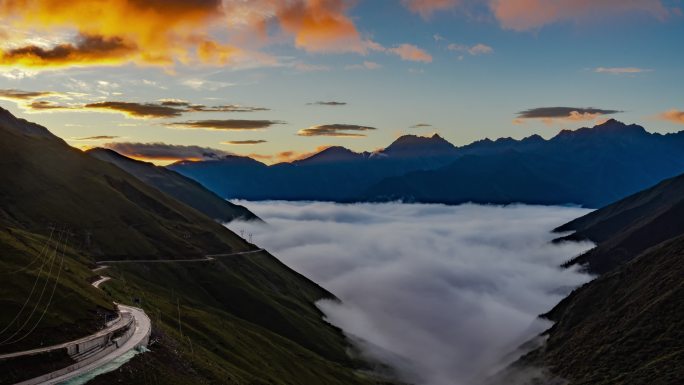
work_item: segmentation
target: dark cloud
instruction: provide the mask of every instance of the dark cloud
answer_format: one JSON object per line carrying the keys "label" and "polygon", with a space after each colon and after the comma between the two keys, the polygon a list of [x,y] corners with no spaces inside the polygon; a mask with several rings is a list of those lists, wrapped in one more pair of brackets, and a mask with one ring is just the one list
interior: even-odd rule
{"label": "dark cloud", "polygon": [[171,118],[178,117],[186,113],[211,112],[249,112],[268,111],[268,108],[249,106],[244,106],[235,104],[212,106],[191,103],[183,100],[167,99],[156,102],[152,102],[104,101],[85,104],[78,104],[66,105],[50,100],[34,100],[38,99],[64,96],[60,93],[51,91],[26,91],[14,89],[0,89],[0,99],[9,100],[20,103],[23,108],[34,111],[49,110],[62,110],[79,111],[96,110],[118,112],[133,118]]}
{"label": "dark cloud", "polygon": [[183,110],[186,112],[247,112],[270,111],[270,109],[262,107],[245,106],[234,104],[214,106],[209,106],[198,104],[193,104],[187,101],[171,99],[161,100],[159,104],[162,106],[178,108]]}
{"label": "dark cloud", "polygon": [[319,125],[300,130],[298,133],[299,136],[318,136],[341,137],[363,137],[367,135],[358,132],[372,131],[377,129],[373,127],[345,124],[330,124],[328,125]]}
{"label": "dark cloud", "polygon": [[26,108],[37,111],[42,110],[59,110],[72,109],[72,107],[54,102],[52,101],[40,100],[38,101],[33,101],[25,105]]}
{"label": "dark cloud", "polygon": [[107,140],[111,140],[116,139],[121,137],[117,136],[105,135],[100,135],[98,136],[94,136],[78,138],[72,138],[72,140],[77,141],[92,141]]}
{"label": "dark cloud", "polygon": [[425,128],[434,127],[431,124],[423,123],[419,123],[409,127],[412,128]]}
{"label": "dark cloud", "polygon": [[0,89],[0,98],[8,100],[19,101],[23,101],[30,100],[38,98],[52,96],[56,95],[56,92],[46,91],[26,91],[14,89]]}
{"label": "dark cloud", "polygon": [[221,144],[232,145],[255,145],[264,143],[268,143],[267,142],[266,140],[238,140],[234,141],[227,141],[221,142]]}
{"label": "dark cloud", "polygon": [[191,105],[187,108],[189,112],[251,112],[266,111],[270,111],[270,109],[261,107],[256,107],[236,105],[207,106],[201,105]]}
{"label": "dark cloud", "polygon": [[600,109],[591,107],[585,108],[563,107],[541,107],[539,108],[534,108],[519,112],[518,114],[518,118],[523,119],[530,119],[569,118],[575,115],[603,115],[614,114],[622,112],[618,110]]}
{"label": "dark cloud", "polygon": [[47,49],[36,45],[30,45],[12,49],[0,51],[0,65],[21,65],[31,67],[40,67],[100,63],[106,64],[108,60],[119,61],[136,50],[135,46],[119,37],[111,37],[80,35],[75,43],[63,43]]}
{"label": "dark cloud", "polygon": [[183,100],[169,99],[162,99],[159,104],[163,106],[172,107],[176,107],[183,108],[191,106],[192,104],[188,102]]}
{"label": "dark cloud", "polygon": [[181,108],[153,103],[121,102],[119,101],[106,101],[104,102],[92,103],[84,105],[84,108],[89,109],[110,110],[120,112],[132,117],[141,118],[168,118],[181,116],[186,110]]}
{"label": "dark cloud", "polygon": [[348,104],[347,102],[331,101],[318,101],[313,103],[308,103],[308,105],[331,106],[344,106]]}
{"label": "dark cloud", "polygon": [[219,159],[231,153],[222,150],[199,146],[173,145],[159,142],[155,143],[116,142],[104,144],[103,147],[111,149],[123,155],[139,159],[158,160],[204,160]]}
{"label": "dark cloud", "polygon": [[87,104],[83,108],[111,110],[123,113],[131,117],[140,118],[167,118],[178,117],[185,113],[202,112],[246,112],[267,111],[268,109],[260,107],[254,107],[234,105],[207,106],[199,104],[192,104],[186,101],[174,100],[164,100],[158,103],[145,103],[114,101],[109,101]]}
{"label": "dark cloud", "polygon": [[256,130],[268,128],[274,125],[285,123],[281,121],[265,120],[250,120],[228,119],[226,120],[204,120],[181,122],[171,123],[166,126],[180,128],[199,129],[220,130]]}

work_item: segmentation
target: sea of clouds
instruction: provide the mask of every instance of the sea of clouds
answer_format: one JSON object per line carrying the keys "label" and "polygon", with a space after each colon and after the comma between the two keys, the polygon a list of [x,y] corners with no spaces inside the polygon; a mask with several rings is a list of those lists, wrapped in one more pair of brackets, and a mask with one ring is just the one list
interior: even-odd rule
{"label": "sea of clouds", "polygon": [[521,343],[528,341],[550,326],[536,316],[549,310],[574,288],[588,281],[591,277],[576,270],[558,268],[561,263],[591,247],[589,243],[551,244],[551,229],[589,211],[577,208],[517,205],[504,207],[467,204],[458,206],[389,203],[348,205],[316,202],[256,202],[238,201],[266,221],[266,225],[238,222],[227,225],[233,230],[253,234],[254,242],[270,251],[284,262],[334,293],[342,300],[342,304],[326,301],[318,303],[330,322],[338,326],[354,340],[368,357],[379,359],[392,365],[403,379],[418,384],[436,385],[477,383],[501,367]]}

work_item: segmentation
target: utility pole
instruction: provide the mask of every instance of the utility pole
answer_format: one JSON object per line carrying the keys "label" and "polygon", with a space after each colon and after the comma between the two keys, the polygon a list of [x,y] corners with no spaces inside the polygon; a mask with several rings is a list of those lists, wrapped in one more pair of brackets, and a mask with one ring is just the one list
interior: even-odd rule
{"label": "utility pole", "polygon": [[250,245],[252,243],[252,239],[253,235],[252,233],[249,233],[249,241]]}
{"label": "utility pole", "polygon": [[191,353],[192,354],[194,355],[194,351],[191,339],[188,335],[187,338],[189,342]]}
{"label": "utility pole", "polygon": [[242,229],[241,228],[240,233],[241,238],[245,239],[244,238],[244,235],[245,231],[246,230]]}
{"label": "utility pole", "polygon": [[178,316],[178,320],[179,332],[181,336],[181,338],[183,337],[182,328],[181,320],[180,315],[181,314],[180,311],[179,300],[177,296],[177,304]]}

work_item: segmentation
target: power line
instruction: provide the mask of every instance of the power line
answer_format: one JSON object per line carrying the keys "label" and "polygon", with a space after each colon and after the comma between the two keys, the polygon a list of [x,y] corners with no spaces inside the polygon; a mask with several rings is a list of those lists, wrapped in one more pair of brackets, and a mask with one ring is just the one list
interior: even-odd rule
{"label": "power line", "polygon": [[53,289],[49,299],[40,317],[33,327],[28,332],[18,339],[9,343],[11,344],[16,343],[24,339],[34,332],[42,321],[54,297],[55,292],[58,285],[62,270],[64,262],[66,249],[68,243],[69,237],[72,233],[68,232],[63,247],[61,259],[59,268]]}
{"label": "power line", "polygon": [[23,267],[13,271],[5,273],[3,274],[15,274],[23,271],[28,269],[30,267],[41,258],[42,255],[46,250],[52,238],[55,228],[55,227],[50,227],[51,231],[49,237],[47,241],[43,246],[42,250],[40,252],[30,263]]}
{"label": "power line", "polygon": [[37,309],[43,297],[48,284],[49,284],[50,278],[54,266],[54,262],[56,258],[58,251],[59,246],[61,243],[62,237],[64,233],[60,231],[60,237],[56,246],[53,255],[50,259],[50,268],[49,272],[47,276],[39,297],[33,309],[27,318],[21,326],[11,335],[2,341],[0,341],[0,345],[5,345],[13,338],[22,331],[22,330],[28,323]]}
{"label": "power line", "polygon": [[[31,298],[39,281],[42,274],[43,269],[48,262],[52,260],[52,256],[48,260],[44,261],[37,275],[33,285],[31,291],[26,299],[24,303],[19,311],[8,325],[0,331],[0,335],[4,333],[12,324],[14,324],[23,312]],[[46,255],[50,255],[49,251]],[[61,241],[57,240],[58,244]],[[11,338],[12,336],[8,337]]]}

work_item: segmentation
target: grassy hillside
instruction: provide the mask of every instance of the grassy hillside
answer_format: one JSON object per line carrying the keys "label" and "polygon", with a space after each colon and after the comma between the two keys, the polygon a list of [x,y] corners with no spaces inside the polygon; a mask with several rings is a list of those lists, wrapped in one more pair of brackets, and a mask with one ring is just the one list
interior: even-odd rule
{"label": "grassy hillside", "polygon": [[577,289],[544,316],[555,324],[544,334],[548,338],[545,344],[525,356],[503,374],[501,383],[530,384],[548,383],[591,384],[673,384],[681,382],[684,373],[684,262],[684,175],[669,180],[570,222],[556,229],[560,232],[575,231],[558,241],[568,241],[589,239],[597,243],[597,247],[569,262],[585,264],[590,271],[603,274],[598,278]]}
{"label": "grassy hillside", "polygon": [[0,129],[0,172],[3,176],[0,216],[1,221],[41,234],[50,222],[70,227],[76,234],[76,242],[85,243],[90,239],[88,250],[94,255],[110,258],[183,257],[240,250],[247,247],[240,238],[206,216],[147,185],[114,165],[93,158],[67,145],[46,131],[43,135],[26,134],[14,129]]}
{"label": "grassy hillside", "polygon": [[[0,352],[4,353],[56,343],[88,334],[99,328],[104,321],[104,314],[113,314],[114,307],[110,300],[101,292],[93,288],[89,283],[92,273],[88,267],[89,261],[67,246],[64,263],[50,308],[43,318],[39,326],[33,333],[29,333],[41,317],[57,279],[64,243],[57,240],[62,237],[55,233],[51,239],[15,228],[0,226],[0,314],[0,330],[7,329],[0,334]],[[6,343],[22,338],[27,333],[26,337],[15,343]],[[54,248],[58,246],[60,253],[54,254]],[[38,300],[44,287],[44,294],[40,302]]]}
{"label": "grassy hillside", "polygon": [[[345,342],[338,330],[320,325],[321,314],[310,302],[326,294],[321,290],[306,284],[305,280],[289,272],[266,252],[260,255],[234,257],[204,265],[121,265],[108,273],[116,279],[105,284],[105,291],[114,297],[123,299],[141,295],[142,305],[152,317],[154,330],[153,339],[159,341],[150,347],[154,353],[140,355],[131,364],[125,377],[126,383],[144,383],[144,377],[164,378],[164,383],[196,383],[199,377],[220,383],[253,384],[333,384],[378,383],[363,373],[365,365],[349,358]],[[173,365],[170,369],[159,360],[167,355],[183,365]],[[102,384],[111,383],[119,374],[104,375],[98,381]],[[150,274],[161,279],[151,282],[148,278]],[[264,291],[264,286],[274,289]],[[175,372],[170,377],[168,370]]]}
{"label": "grassy hillside", "polygon": [[684,233],[684,176],[679,176],[662,182],[655,186],[600,209],[557,228],[557,232],[573,231],[573,233],[558,240],[590,240],[597,243],[597,247],[574,259],[569,264],[581,264],[586,266],[590,272],[601,274],[609,271],[630,260],[649,248]]}
{"label": "grassy hillside", "polygon": [[[43,128],[14,118],[0,110],[0,167],[4,180],[0,187],[0,272],[5,278],[0,280],[1,306],[0,327],[4,327],[29,296],[37,271],[12,272],[34,261],[49,234],[50,223],[73,230],[64,270],[56,269],[42,280],[52,284],[57,280],[55,272],[61,271],[54,301],[46,311],[46,317],[23,347],[34,347],[65,340],[91,332],[101,326],[104,312],[112,309],[112,300],[131,304],[138,297],[154,323],[154,336],[159,342],[152,346],[152,352],[142,355],[122,370],[109,375],[106,382],[147,383],[148,377],[137,375],[127,379],[126,374],[153,363],[156,383],[265,383],[310,384],[375,383],[357,370],[366,366],[348,356],[349,346],[341,332],[324,321],[313,302],[333,296],[266,253],[248,255],[207,263],[192,264],[120,265],[108,272],[114,279],[104,285],[105,291],[96,290],[89,285],[96,275],[89,270],[97,259],[191,258],[206,254],[246,250],[254,247],[205,215],[151,187],[112,164],[98,160],[70,147]],[[33,297],[28,303],[45,309],[45,302]],[[4,362],[6,373],[21,373],[10,363]],[[180,307],[182,327],[178,328],[178,308]],[[8,352],[20,349],[18,345],[7,347]]]}
{"label": "grassy hillside", "polygon": [[678,384],[684,376],[684,282],[684,237],[659,245],[612,272],[606,274],[575,291],[545,316],[556,323],[547,333],[549,337],[545,346],[527,355],[520,364],[547,368],[554,376],[570,380],[570,384]]}
{"label": "grassy hillside", "polygon": [[221,222],[229,222],[236,219],[247,220],[258,220],[259,218],[243,206],[233,204],[220,197],[197,182],[166,168],[156,166],[150,163],[134,160],[119,154],[112,150],[100,148],[95,148],[86,152],[90,155],[99,159],[116,165],[137,178],[184,203],[200,211],[209,217]]}

